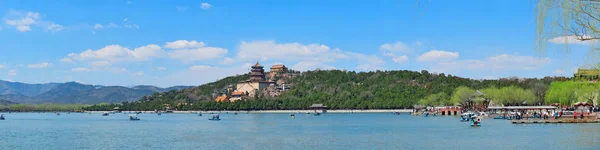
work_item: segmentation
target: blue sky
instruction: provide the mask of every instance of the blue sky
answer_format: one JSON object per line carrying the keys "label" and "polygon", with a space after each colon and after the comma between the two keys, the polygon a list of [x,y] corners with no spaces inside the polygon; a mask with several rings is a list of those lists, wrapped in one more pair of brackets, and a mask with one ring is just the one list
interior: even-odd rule
{"label": "blue sky", "polygon": [[163,87],[177,85],[198,85],[231,75],[247,72],[249,66],[257,61],[266,66],[282,63],[295,70],[338,69],[362,71],[381,70],[426,70],[472,78],[495,78],[516,76],[520,77],[571,76],[572,70],[586,63],[584,59],[589,47],[589,43],[570,44],[571,52],[568,56],[559,52],[564,46],[560,41],[549,41],[548,52],[541,55],[534,52],[535,34],[534,2],[519,0],[495,1],[482,1],[476,0],[459,2],[411,0],[368,1],[276,0],[204,0],[182,1],[136,0],[37,1],[29,0],[0,0],[0,80],[30,83],[60,82],[73,81],[89,84],[114,85],[155,85]]}

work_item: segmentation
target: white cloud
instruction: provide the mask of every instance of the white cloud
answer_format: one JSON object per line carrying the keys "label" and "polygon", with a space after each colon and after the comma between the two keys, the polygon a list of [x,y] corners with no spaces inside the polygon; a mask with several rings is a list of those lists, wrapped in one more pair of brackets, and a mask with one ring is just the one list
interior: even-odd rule
{"label": "white cloud", "polygon": [[[197,47],[199,48],[180,49],[176,49],[174,50],[169,52],[169,57],[173,59],[182,61],[183,62],[190,62],[206,60],[213,59],[224,56],[228,51],[227,49],[215,47]],[[193,46],[197,46],[199,44],[197,44]],[[188,48],[191,45],[187,45]],[[175,46],[173,47],[177,47],[179,46]],[[169,46],[172,47],[174,46]]]}
{"label": "white cloud", "polygon": [[188,68],[192,71],[200,71],[209,70],[214,67],[203,65],[194,65],[196,66],[192,66]]}
{"label": "white cloud", "polygon": [[200,5],[201,9],[207,9],[212,8],[212,5],[208,3],[201,3],[201,7]]}
{"label": "white cloud", "polygon": [[42,68],[46,68],[50,66],[50,64],[46,62],[41,62],[43,63],[35,64],[30,64],[29,63],[28,68],[34,68],[38,69]]}
{"label": "white cloud", "polygon": [[17,71],[15,70],[9,70],[7,74],[9,76],[16,76],[17,75]]}
{"label": "white cloud", "polygon": [[304,71],[317,69],[326,70],[336,69],[335,67],[327,65],[325,65],[319,62],[311,61],[301,61],[292,66],[293,70]]}
{"label": "white cloud", "polygon": [[71,71],[74,72],[89,72],[92,70],[88,68],[72,68]]}
{"label": "white cloud", "polygon": [[393,57],[393,58],[392,60],[396,63],[402,64],[408,62],[409,60],[408,56],[404,55],[403,56]]}
{"label": "white cloud", "polygon": [[205,45],[205,43],[203,42],[198,42],[194,40],[195,41],[180,40],[176,40],[178,41],[171,42],[167,42],[164,47],[167,48],[176,49],[189,48],[193,48],[204,47]]}
{"label": "white cloud", "polygon": [[95,61],[89,64],[93,65],[91,66],[97,67],[101,67],[110,65],[110,62],[106,61]]}
{"label": "white cloud", "polygon": [[[596,44],[600,44],[600,40],[591,40],[583,41],[579,40],[582,38],[575,36],[562,36],[560,37],[556,37],[549,40],[549,42],[556,44],[578,44],[583,45]],[[591,36],[584,36],[584,38],[591,38]]]}
{"label": "white cloud", "polygon": [[230,65],[236,62],[236,60],[232,58],[228,57],[227,57],[223,59],[224,60],[220,62],[220,64],[225,65]]}
{"label": "white cloud", "polygon": [[6,66],[2,64],[0,64],[0,69],[2,69],[6,68]]}
{"label": "white cloud", "polygon": [[128,20],[128,18],[124,18],[123,21],[123,22],[127,22]]}
{"label": "white cloud", "polygon": [[69,59],[73,60],[88,61],[106,61],[110,62],[129,61],[145,61],[160,56],[165,52],[157,45],[150,44],[152,45],[148,45],[136,48],[132,50],[126,48],[119,45],[110,45],[103,48],[97,50],[93,50],[89,49],[85,51],[78,54],[70,54],[63,60],[67,60]]}
{"label": "white cloud", "polygon": [[356,59],[352,61],[356,61],[359,65],[355,68],[358,70],[363,71],[384,70],[386,69],[383,67],[384,63],[384,61],[380,58],[374,55],[367,55],[359,53],[347,52],[349,53],[346,53],[354,59]]}
{"label": "white cloud", "polygon": [[142,71],[137,72],[133,73],[134,75],[139,76],[143,76],[144,74],[144,72]]}
{"label": "white cloud", "polygon": [[73,63],[73,60],[69,58],[62,58],[61,60],[60,58],[60,62],[67,63]]}
{"label": "white cloud", "polygon": [[254,61],[258,60],[263,61],[274,59],[272,60],[282,60],[317,61],[321,62],[326,61],[334,61],[341,58],[347,58],[339,49],[330,49],[328,46],[319,44],[311,44],[305,45],[298,43],[274,43],[276,42],[271,40],[269,41],[256,41],[248,42],[242,41],[238,49],[237,59]]}
{"label": "white cloud", "polygon": [[106,26],[109,28],[121,28],[121,26],[117,24],[115,24],[111,22],[112,23],[110,23]]}
{"label": "white cloud", "polygon": [[424,62],[434,62],[447,61],[451,61],[456,59],[459,57],[459,53],[457,52],[451,52],[436,50],[432,50],[423,54],[417,58],[417,61]]}
{"label": "white cloud", "polygon": [[61,25],[53,23],[50,23],[47,28],[49,30],[53,32],[57,32],[63,30],[65,27]]}
{"label": "white cloud", "polygon": [[17,30],[21,32],[26,32],[31,30],[31,25],[33,25],[39,23],[40,21],[39,13],[35,12],[29,12],[25,13],[16,11],[14,10],[9,11],[9,13],[12,16],[18,17],[16,19],[12,20],[5,20],[5,22],[7,25],[16,27]]}
{"label": "white cloud", "polygon": [[398,53],[396,52],[403,53],[407,53],[411,51],[411,49],[405,44],[399,41],[396,41],[398,42],[387,44],[383,44],[380,46],[380,50],[384,51],[384,56],[385,54],[386,53]]}
{"label": "white cloud", "polygon": [[104,28],[104,26],[100,24],[95,24],[94,27],[94,29],[99,29]]}
{"label": "white cloud", "polygon": [[160,66],[162,67],[157,67],[156,70],[158,70],[163,71],[167,69],[168,68],[164,67]]}
{"label": "white cloud", "polygon": [[126,27],[124,28],[134,28],[139,29],[140,27],[136,24],[126,24],[122,26]]}
{"label": "white cloud", "polygon": [[489,72],[494,71],[506,71],[515,70],[519,71],[536,70],[545,65],[549,64],[551,61],[551,59],[547,57],[542,58],[538,58],[530,56],[511,55],[507,54],[498,55],[489,57],[482,60],[460,60],[440,62],[433,64],[430,68],[431,71],[440,72],[446,72],[446,73],[465,70],[470,71],[474,70],[487,71]]}
{"label": "white cloud", "polygon": [[18,31],[23,32],[31,31],[33,26],[35,25],[41,27],[47,31],[56,32],[60,31],[66,28],[63,25],[57,24],[51,21],[43,20],[41,18],[39,13],[38,12],[34,12],[28,11],[28,12],[13,10],[9,10],[7,14],[4,18],[9,18],[4,21],[6,25],[10,26],[15,27]]}

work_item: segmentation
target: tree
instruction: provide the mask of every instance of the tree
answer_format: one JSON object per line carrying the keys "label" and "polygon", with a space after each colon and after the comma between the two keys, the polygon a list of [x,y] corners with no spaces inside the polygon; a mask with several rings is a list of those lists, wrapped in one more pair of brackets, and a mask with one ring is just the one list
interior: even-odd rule
{"label": "tree", "polygon": [[[546,50],[545,46],[548,42],[550,40],[561,43],[565,43],[565,47],[563,52],[569,53],[568,44],[579,43],[592,43],[600,41],[600,0],[539,0],[537,4],[536,25],[536,48],[538,52],[543,52]],[[588,68],[598,68],[598,57],[600,53],[600,48],[596,47],[592,44],[590,52],[587,59],[594,62],[588,62]]]}
{"label": "tree", "polygon": [[444,106],[455,105],[450,101],[450,97],[446,93],[442,92],[441,93],[433,94],[421,99],[419,102],[420,105],[427,106]]}
{"label": "tree", "polygon": [[461,87],[456,88],[452,96],[451,101],[451,102],[455,104],[459,104],[464,108],[473,108],[475,90],[472,89],[464,86],[459,86]]}

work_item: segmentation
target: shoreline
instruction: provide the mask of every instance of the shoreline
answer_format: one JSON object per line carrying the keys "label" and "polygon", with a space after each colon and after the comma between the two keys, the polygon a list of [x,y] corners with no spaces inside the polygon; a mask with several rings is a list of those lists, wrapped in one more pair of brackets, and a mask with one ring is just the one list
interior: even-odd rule
{"label": "shoreline", "polygon": [[[242,111],[224,110],[222,111],[173,111],[173,113],[177,114],[198,113],[252,113],[257,114],[264,113],[313,113],[316,111],[312,110],[262,110]],[[326,110],[326,113],[391,113],[396,112],[405,113],[409,113],[413,112],[413,109],[372,109],[370,110]],[[154,113],[154,111],[120,111],[123,113],[131,113],[135,112],[150,113]],[[96,113],[111,112],[113,111],[85,111],[87,112]],[[320,112],[322,111],[318,111],[316,112]]]}

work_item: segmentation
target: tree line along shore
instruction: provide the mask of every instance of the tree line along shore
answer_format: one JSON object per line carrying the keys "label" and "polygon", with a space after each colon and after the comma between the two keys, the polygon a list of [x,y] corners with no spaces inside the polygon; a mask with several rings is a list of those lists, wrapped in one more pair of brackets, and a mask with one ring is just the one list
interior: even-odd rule
{"label": "tree line along shore", "polygon": [[[109,111],[118,106],[121,110],[138,111],[144,111],[165,110],[166,106],[173,110],[186,111],[203,110],[207,111],[228,110],[242,111],[263,110],[307,110],[311,104],[324,104],[331,110],[353,109],[358,110],[381,109],[411,109],[415,107],[430,106],[461,106],[465,108],[485,107],[491,103],[496,105],[529,106],[547,105],[557,103],[564,105],[570,105],[579,101],[592,102],[597,100],[600,87],[598,83],[575,78],[557,77],[533,78],[505,78],[494,80],[478,80],[443,74],[431,73],[427,71],[410,71],[406,70],[394,71],[380,71],[362,72],[335,70],[318,70],[299,73],[288,81],[291,89],[276,97],[271,97],[260,95],[246,100],[231,102],[215,102],[214,97],[215,92],[248,78],[249,74],[231,76],[217,81],[186,89],[153,94],[132,102],[125,101],[121,103],[105,103],[90,105],[71,105],[67,107],[47,108],[40,107],[39,110],[50,110],[65,109],[95,111]],[[16,110],[37,110],[36,105],[21,105],[20,106],[12,105],[0,107],[5,109]]]}

